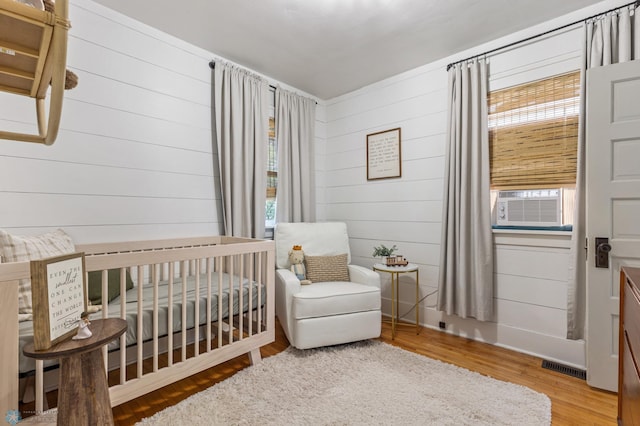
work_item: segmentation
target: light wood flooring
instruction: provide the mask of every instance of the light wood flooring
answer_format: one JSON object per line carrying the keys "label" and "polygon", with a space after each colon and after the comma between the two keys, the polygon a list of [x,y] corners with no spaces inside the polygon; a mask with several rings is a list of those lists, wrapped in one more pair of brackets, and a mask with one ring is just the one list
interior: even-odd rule
{"label": "light wood flooring", "polygon": [[[617,405],[617,398],[616,394],[591,388],[582,380],[541,367],[542,359],[479,342],[454,336],[435,330],[423,328],[417,336],[414,327],[400,327],[395,339],[391,339],[390,325],[383,322],[381,341],[395,345],[407,350],[447,362],[502,380],[524,385],[549,396],[552,402],[552,425],[616,425]],[[116,425],[130,425],[165,408],[176,404],[189,396],[231,376],[236,372],[249,366],[248,356],[244,355],[230,361],[121,405],[112,408]],[[278,323],[276,322],[276,342],[261,349],[262,357],[268,357],[274,355],[286,349],[288,342]],[[55,405],[55,391],[47,395],[51,406]]]}

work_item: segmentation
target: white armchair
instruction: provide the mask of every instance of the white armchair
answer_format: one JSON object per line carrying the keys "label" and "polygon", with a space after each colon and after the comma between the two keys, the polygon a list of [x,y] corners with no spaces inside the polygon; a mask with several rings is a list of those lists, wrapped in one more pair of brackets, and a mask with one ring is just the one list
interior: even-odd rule
{"label": "white armchair", "polygon": [[[291,345],[299,349],[305,349],[326,346],[379,337],[381,330],[381,304],[379,275],[371,270],[357,265],[350,265],[350,250],[346,224],[337,222],[323,222],[319,223],[280,223],[276,226],[274,236],[276,247],[276,314]],[[309,285],[302,285],[290,268],[288,252],[295,245],[301,245],[306,256],[331,256],[347,254],[349,281],[315,282]]]}

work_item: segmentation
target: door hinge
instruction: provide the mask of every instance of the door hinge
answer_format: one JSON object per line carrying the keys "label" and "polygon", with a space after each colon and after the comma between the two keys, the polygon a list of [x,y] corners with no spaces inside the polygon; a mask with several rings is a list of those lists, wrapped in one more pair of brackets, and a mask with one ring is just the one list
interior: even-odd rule
{"label": "door hinge", "polygon": [[584,247],[585,251],[585,259],[588,259],[588,239],[589,241],[588,237],[585,237],[585,243]]}

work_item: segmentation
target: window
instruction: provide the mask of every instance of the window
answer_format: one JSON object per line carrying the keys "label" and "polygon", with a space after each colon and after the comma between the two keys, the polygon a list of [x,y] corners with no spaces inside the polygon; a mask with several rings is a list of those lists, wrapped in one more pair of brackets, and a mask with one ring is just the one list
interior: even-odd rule
{"label": "window", "polygon": [[580,72],[576,71],[521,85],[491,92],[488,97],[488,115],[492,200],[496,199],[498,190],[533,190],[562,188],[563,197],[562,219],[563,224],[571,224],[573,215],[573,201],[575,190],[577,163],[577,147],[580,93]]}
{"label": "window", "polygon": [[269,122],[268,137],[267,170],[267,184],[266,197],[265,224],[266,228],[274,228],[276,221],[276,203],[277,181],[277,142],[275,136],[275,90],[271,89],[270,94]]}

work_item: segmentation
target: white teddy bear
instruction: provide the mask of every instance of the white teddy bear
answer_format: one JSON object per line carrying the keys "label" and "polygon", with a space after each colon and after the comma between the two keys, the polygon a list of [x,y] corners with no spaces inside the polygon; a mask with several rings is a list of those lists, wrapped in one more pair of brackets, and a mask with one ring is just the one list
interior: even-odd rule
{"label": "white teddy bear", "polygon": [[291,265],[290,269],[296,276],[300,281],[301,285],[306,285],[311,284],[311,281],[306,279],[306,269],[304,263],[304,253],[300,245],[294,245],[292,249],[288,253],[289,257],[289,261]]}

